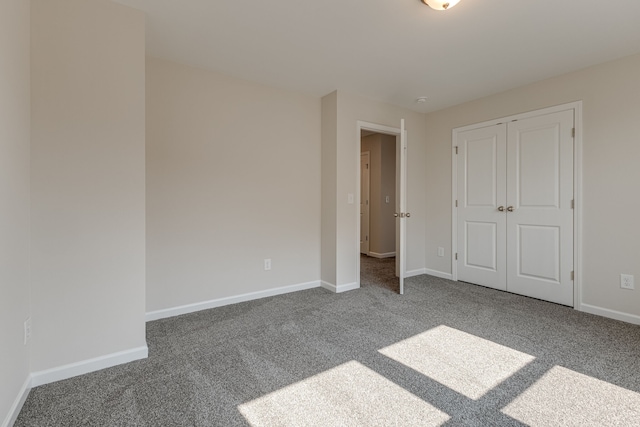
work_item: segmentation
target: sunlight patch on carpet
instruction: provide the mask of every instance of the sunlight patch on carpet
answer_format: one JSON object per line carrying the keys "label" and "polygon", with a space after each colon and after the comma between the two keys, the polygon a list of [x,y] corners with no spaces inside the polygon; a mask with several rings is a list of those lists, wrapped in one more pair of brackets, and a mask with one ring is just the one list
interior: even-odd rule
{"label": "sunlight patch on carpet", "polygon": [[450,327],[442,325],[382,349],[378,351],[388,357],[413,369],[447,387],[471,399],[477,400],[493,388],[535,359],[532,356]]}
{"label": "sunlight patch on carpet", "polygon": [[640,394],[598,379],[556,365],[511,403],[502,410],[503,413],[530,426],[548,426],[552,425],[575,426],[636,426],[640,425]]}
{"label": "sunlight patch on carpet", "polygon": [[355,361],[351,361],[269,394],[238,406],[239,410],[252,427],[265,426],[411,426],[417,425],[432,426],[439,426],[449,420],[449,416],[374,371]]}

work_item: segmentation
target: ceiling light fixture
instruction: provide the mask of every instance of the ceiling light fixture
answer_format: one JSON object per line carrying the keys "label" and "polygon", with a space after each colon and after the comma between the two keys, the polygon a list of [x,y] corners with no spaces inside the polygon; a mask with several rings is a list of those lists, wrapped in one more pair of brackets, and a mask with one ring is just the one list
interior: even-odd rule
{"label": "ceiling light fixture", "polygon": [[455,6],[460,0],[421,0],[423,3],[431,7],[432,9],[437,10],[446,10],[451,8]]}

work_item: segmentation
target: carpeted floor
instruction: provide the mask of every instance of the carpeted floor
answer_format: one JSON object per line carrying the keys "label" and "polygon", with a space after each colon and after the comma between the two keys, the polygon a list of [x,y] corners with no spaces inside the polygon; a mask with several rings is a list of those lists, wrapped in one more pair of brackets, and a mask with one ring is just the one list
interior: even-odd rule
{"label": "carpeted floor", "polygon": [[360,257],[361,281],[361,287],[374,286],[382,287],[391,290],[392,292],[399,293],[399,280],[395,274],[395,257],[380,259],[361,254]]}
{"label": "carpeted floor", "polygon": [[424,276],[407,279],[404,296],[374,285],[337,295],[318,288],[152,322],[146,326],[150,358],[32,389],[15,426],[28,426],[436,426],[556,425],[571,426],[640,426],[640,327],[575,311],[570,308],[476,286]]}

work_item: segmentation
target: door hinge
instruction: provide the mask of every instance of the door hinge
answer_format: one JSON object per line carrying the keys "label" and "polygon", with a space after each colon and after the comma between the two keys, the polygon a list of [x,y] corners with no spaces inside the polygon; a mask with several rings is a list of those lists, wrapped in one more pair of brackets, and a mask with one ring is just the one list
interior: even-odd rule
{"label": "door hinge", "polygon": [[455,253],[455,260],[458,260],[458,253]]}
{"label": "door hinge", "polygon": [[455,202],[455,206],[457,209],[458,205],[458,200],[456,200]]}
{"label": "door hinge", "polygon": [[572,137],[576,138],[575,137],[575,128],[572,128]]}
{"label": "door hinge", "polygon": [[573,198],[571,201],[571,209],[574,209],[575,207],[575,203]]}
{"label": "door hinge", "polygon": [[575,277],[574,272],[573,270],[571,273],[571,279],[573,282],[574,279],[574,275]]}
{"label": "door hinge", "polygon": [[369,169],[369,164],[366,164],[366,169]]}
{"label": "door hinge", "polygon": [[455,146],[455,153],[457,156],[458,152],[458,146]]}

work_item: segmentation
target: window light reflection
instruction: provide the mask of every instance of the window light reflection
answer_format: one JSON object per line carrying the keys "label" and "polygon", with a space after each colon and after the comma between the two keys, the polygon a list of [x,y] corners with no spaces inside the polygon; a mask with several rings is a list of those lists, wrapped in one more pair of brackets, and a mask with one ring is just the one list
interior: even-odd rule
{"label": "window light reflection", "polygon": [[344,426],[351,425],[374,426],[440,426],[449,420],[449,416],[374,371],[355,361],[351,361],[246,403],[239,405],[238,409],[251,426]]}
{"label": "window light reflection", "polygon": [[595,378],[574,371],[560,366],[556,366],[551,369],[536,382],[502,410],[503,413],[530,426],[549,426],[553,425],[574,426],[640,426],[640,394]]}
{"label": "window light reflection", "polygon": [[378,352],[411,368],[420,373],[469,398],[476,400],[535,359],[533,356],[512,349],[450,327],[442,325],[382,349]]}

